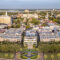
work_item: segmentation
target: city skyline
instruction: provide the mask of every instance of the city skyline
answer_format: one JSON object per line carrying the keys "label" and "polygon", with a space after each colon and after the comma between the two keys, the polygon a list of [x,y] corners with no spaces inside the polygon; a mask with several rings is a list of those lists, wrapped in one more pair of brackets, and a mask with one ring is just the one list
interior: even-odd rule
{"label": "city skyline", "polygon": [[60,2],[59,0],[32,0],[34,1],[30,0],[12,0],[14,1],[10,0],[1,0],[0,3],[0,9],[54,9],[52,8],[56,9],[60,9],[60,6],[59,8],[60,4],[59,4]]}

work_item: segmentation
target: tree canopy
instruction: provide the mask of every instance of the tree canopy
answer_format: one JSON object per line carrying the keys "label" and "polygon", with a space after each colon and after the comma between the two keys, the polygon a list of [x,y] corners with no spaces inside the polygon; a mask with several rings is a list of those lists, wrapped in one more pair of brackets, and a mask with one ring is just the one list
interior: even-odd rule
{"label": "tree canopy", "polygon": [[35,25],[39,25],[40,23],[41,22],[36,19],[34,17],[31,22],[31,23]]}

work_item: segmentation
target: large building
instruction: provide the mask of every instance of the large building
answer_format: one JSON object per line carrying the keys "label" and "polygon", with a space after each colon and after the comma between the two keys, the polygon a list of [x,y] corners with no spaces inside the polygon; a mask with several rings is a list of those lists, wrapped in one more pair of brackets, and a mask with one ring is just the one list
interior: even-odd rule
{"label": "large building", "polygon": [[18,14],[17,17],[28,18],[33,18],[31,17],[35,18],[38,18],[38,15],[36,14]]}
{"label": "large building", "polygon": [[25,10],[24,12],[29,13],[29,10]]}
{"label": "large building", "polygon": [[36,14],[23,14],[22,18],[23,17],[26,18],[30,18],[35,17],[33,18],[38,18],[38,15]]}
{"label": "large building", "polygon": [[25,34],[24,41],[24,46],[26,46],[30,49],[32,49],[34,44],[36,47],[37,45],[37,35],[35,30],[27,30]]}
{"label": "large building", "polygon": [[39,29],[40,41],[46,42],[55,41],[60,41],[59,37],[58,32],[52,32],[52,30],[50,29]]}
{"label": "large building", "polygon": [[12,23],[11,17],[7,16],[7,11],[5,17],[4,15],[0,16],[0,23],[5,23],[3,24],[11,25]]}
{"label": "large building", "polygon": [[22,35],[23,31],[19,28],[11,28],[7,30],[3,33],[0,33],[0,41],[6,41],[15,42],[20,41],[21,43],[22,39]]}
{"label": "large building", "polygon": [[58,17],[56,18],[60,17],[60,15],[59,13],[56,17]]}

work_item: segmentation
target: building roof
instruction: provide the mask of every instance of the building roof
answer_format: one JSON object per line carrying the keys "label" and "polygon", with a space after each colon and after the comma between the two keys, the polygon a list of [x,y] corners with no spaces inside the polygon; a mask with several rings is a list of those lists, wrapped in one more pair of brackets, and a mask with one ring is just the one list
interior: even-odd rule
{"label": "building roof", "polygon": [[19,39],[20,40],[21,39],[21,35],[23,31],[20,30],[20,28],[13,28],[9,29],[3,33],[1,34],[0,32],[0,38],[7,39]]}
{"label": "building roof", "polygon": [[4,28],[3,30],[0,30],[0,33],[4,33],[5,32]]}

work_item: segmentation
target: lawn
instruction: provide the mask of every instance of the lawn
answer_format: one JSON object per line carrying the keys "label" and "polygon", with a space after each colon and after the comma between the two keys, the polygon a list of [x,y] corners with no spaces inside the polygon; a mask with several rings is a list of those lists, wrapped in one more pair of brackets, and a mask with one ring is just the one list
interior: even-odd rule
{"label": "lawn", "polygon": [[23,51],[37,51],[34,49],[23,49]]}
{"label": "lawn", "polygon": [[25,59],[29,58],[28,57],[28,55],[27,57],[28,53],[21,53],[20,58]]}
{"label": "lawn", "polygon": [[58,59],[57,53],[46,53],[47,57],[46,60],[52,60],[51,57],[51,55],[55,56],[53,58],[53,60],[60,60],[60,55]]}
{"label": "lawn", "polygon": [[[0,53],[0,58],[13,59],[13,56],[12,55],[15,55],[13,53]],[[7,54],[7,57],[6,57],[6,54]],[[11,57],[12,56],[12,57]]]}

